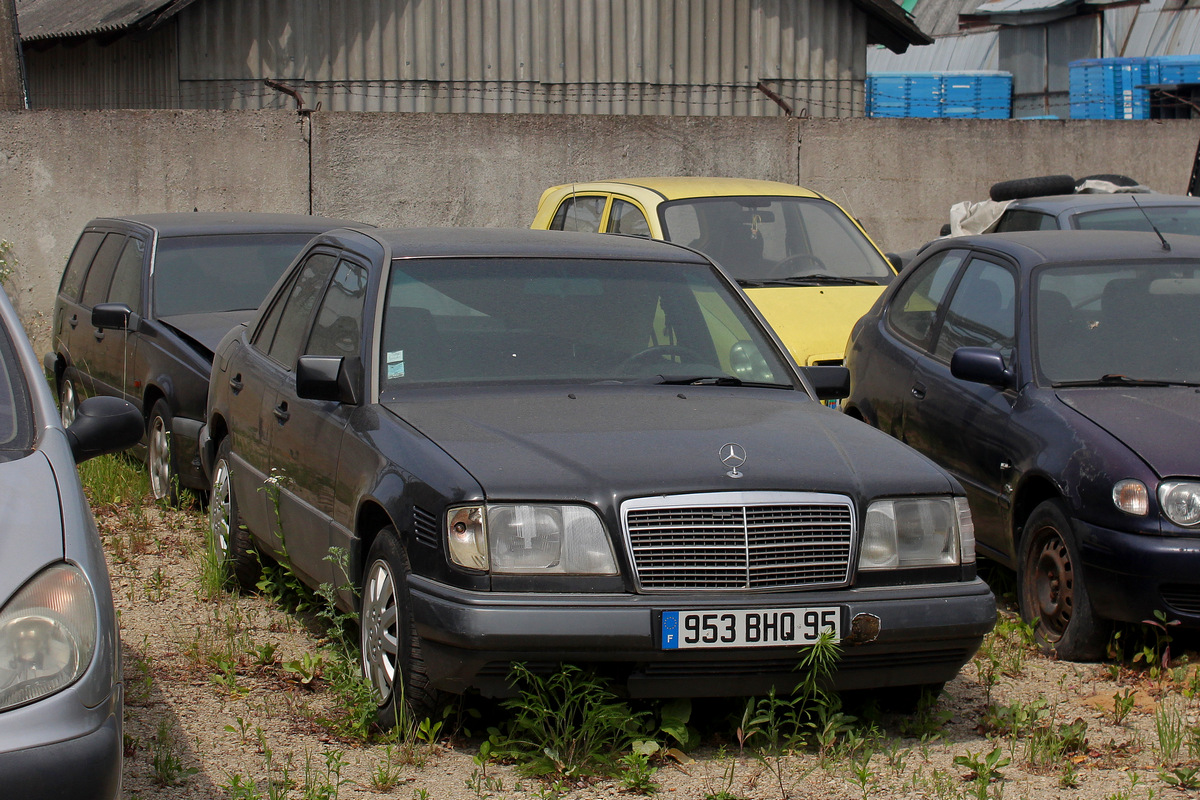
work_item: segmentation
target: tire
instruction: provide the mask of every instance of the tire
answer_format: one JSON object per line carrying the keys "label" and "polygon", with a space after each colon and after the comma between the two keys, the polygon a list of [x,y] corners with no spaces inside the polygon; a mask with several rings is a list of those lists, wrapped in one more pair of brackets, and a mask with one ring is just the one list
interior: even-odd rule
{"label": "tire", "polygon": [[1018,598],[1021,615],[1028,623],[1036,620],[1035,636],[1043,650],[1065,660],[1086,662],[1102,660],[1105,654],[1111,623],[1097,618],[1091,603],[1081,562],[1067,511],[1060,500],[1047,500],[1036,507],[1025,524],[1019,548],[1018,573]]}
{"label": "tire", "polygon": [[180,503],[179,477],[174,463],[174,450],[171,444],[171,435],[173,416],[165,400],[160,398],[153,405],[147,427],[147,456],[146,463],[149,474],[151,491],[155,500],[165,500],[173,507],[178,507]]}
{"label": "tire", "polygon": [[407,577],[411,572],[407,556],[394,528],[389,526],[380,531],[370,548],[362,581],[360,623],[360,645],[362,674],[375,693],[379,723],[386,731],[406,719],[422,719],[432,713],[438,705],[438,693],[430,684],[425,669],[419,637],[415,629],[410,595],[407,588]]}
{"label": "tire", "polygon": [[250,532],[241,524],[237,500],[231,477],[231,440],[227,437],[221,441],[213,467],[213,483],[210,496],[209,511],[209,523],[211,540],[219,561],[228,571],[240,588],[247,591],[255,590],[261,574],[261,562]]}
{"label": "tire", "polygon": [[1052,195],[1073,194],[1075,190],[1076,180],[1069,175],[1051,175],[1031,178],[1018,179],[1000,182],[993,184],[989,193],[991,200],[999,202],[1024,198]]}
{"label": "tire", "polygon": [[63,377],[59,382],[59,399],[60,417],[63,425],[66,429],[75,421],[78,404],[78,398],[72,381]]}
{"label": "tire", "polygon": [[1085,181],[1105,181],[1119,187],[1129,187],[1138,186],[1139,182],[1127,176],[1116,174],[1096,174],[1087,176],[1078,180],[1075,185],[1077,189],[1083,185]]}

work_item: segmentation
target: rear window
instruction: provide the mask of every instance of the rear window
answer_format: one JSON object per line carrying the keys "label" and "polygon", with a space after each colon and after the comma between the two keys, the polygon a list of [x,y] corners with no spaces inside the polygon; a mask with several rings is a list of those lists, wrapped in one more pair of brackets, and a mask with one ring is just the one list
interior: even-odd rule
{"label": "rear window", "polygon": [[1077,214],[1074,218],[1075,228],[1091,230],[1153,231],[1150,223],[1162,233],[1172,233],[1190,235],[1200,235],[1200,202],[1194,206],[1150,206],[1115,208]]}
{"label": "rear window", "polygon": [[153,270],[154,313],[160,317],[179,315],[256,309],[304,245],[316,235],[310,232],[281,234],[235,234],[164,238],[159,240]]}

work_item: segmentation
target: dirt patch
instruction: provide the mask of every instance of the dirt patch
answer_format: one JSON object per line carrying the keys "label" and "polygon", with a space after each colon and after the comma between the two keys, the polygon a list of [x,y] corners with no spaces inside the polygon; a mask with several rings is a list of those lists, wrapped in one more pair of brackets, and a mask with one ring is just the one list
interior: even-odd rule
{"label": "dirt patch", "polygon": [[[279,797],[268,793],[268,777],[289,776],[288,798],[632,797],[619,778],[579,785],[532,780],[506,764],[478,764],[479,740],[445,729],[425,741],[365,746],[335,736],[320,720],[336,717],[341,711],[322,664],[311,661],[324,644],[303,622],[259,596],[204,595],[200,583],[204,520],[198,513],[167,511],[147,505],[133,513],[127,508],[100,509],[97,514],[110,561],[115,600],[121,620],[127,698],[125,796],[142,800]],[[651,761],[658,796],[673,798],[965,798],[978,796],[978,772],[991,769],[1003,775],[987,787],[987,797],[1137,798],[1186,796],[1162,778],[1163,763],[1176,778],[1197,766],[1200,701],[1195,668],[1178,661],[1156,682],[1145,672],[1059,662],[1029,652],[1004,625],[926,714],[880,717],[880,736],[841,751],[754,758],[751,747],[739,752],[735,720],[695,719],[711,733],[703,747],[685,756]],[[696,704],[696,716],[725,714],[730,706]],[[1179,730],[1178,747],[1171,753],[1173,730]]]}

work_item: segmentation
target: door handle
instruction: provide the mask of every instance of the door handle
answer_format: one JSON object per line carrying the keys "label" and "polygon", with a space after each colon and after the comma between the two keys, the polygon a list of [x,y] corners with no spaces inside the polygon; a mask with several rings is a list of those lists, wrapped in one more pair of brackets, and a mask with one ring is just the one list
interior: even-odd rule
{"label": "door handle", "polygon": [[229,379],[229,385],[234,394],[238,394],[242,389],[244,385],[242,379],[242,375],[239,373]]}
{"label": "door handle", "polygon": [[290,413],[288,410],[286,401],[276,406],[273,410],[273,414],[281,424],[286,422],[290,417]]}
{"label": "door handle", "polygon": [[73,313],[68,321],[68,323],[72,329],[76,328],[78,324],[78,315]]}
{"label": "door handle", "polygon": [[105,330],[98,328],[94,329],[94,334],[96,341],[102,341],[105,337]]}
{"label": "door handle", "polygon": [[926,387],[920,383],[913,384],[911,391],[913,397],[919,400],[924,399],[926,395]]}

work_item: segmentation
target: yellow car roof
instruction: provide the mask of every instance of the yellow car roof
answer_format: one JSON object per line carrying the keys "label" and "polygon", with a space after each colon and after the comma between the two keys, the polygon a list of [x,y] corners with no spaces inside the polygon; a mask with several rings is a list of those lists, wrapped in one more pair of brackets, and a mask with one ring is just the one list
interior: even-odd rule
{"label": "yellow car roof", "polygon": [[645,189],[665,200],[675,200],[684,198],[758,195],[803,197],[810,198],[823,197],[819,193],[791,184],[773,181],[722,177],[646,177],[562,184],[546,190],[544,195],[563,190],[572,190],[576,192],[620,192],[631,193],[630,189]]}

